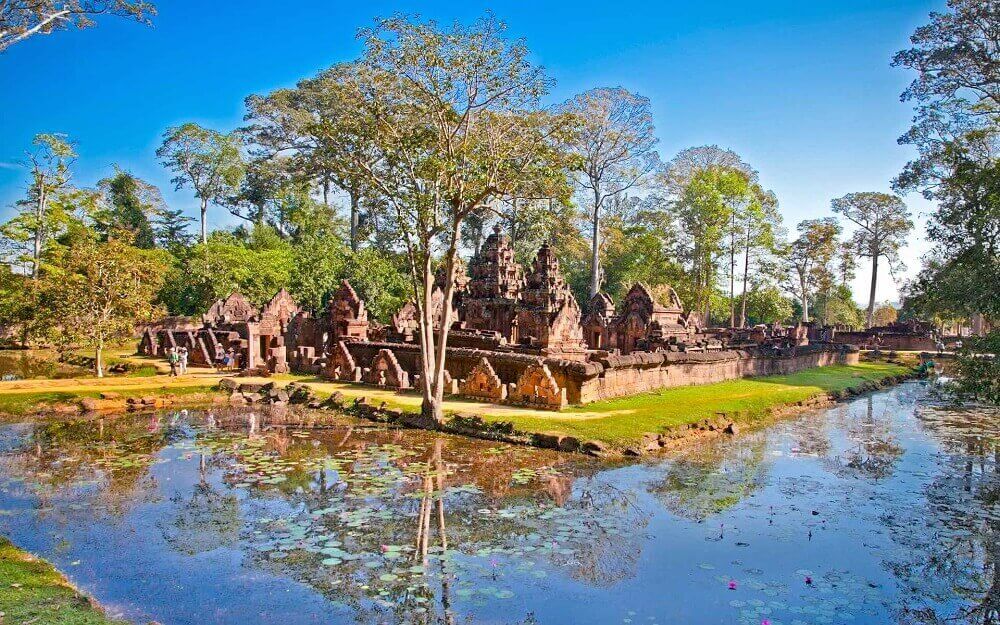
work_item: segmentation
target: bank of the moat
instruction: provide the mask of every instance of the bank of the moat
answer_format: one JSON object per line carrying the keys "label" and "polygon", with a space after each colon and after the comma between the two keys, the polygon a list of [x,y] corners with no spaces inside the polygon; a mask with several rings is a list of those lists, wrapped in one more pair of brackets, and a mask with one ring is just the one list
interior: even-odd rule
{"label": "bank of the moat", "polygon": [[317,427],[346,414],[367,420],[402,426],[429,427],[456,434],[602,456],[641,455],[688,444],[693,440],[760,426],[779,416],[786,416],[896,383],[916,375],[917,371],[902,363],[881,361],[819,367],[784,375],[765,376],[668,389],[563,409],[559,412],[493,404],[452,397],[445,401],[446,422],[428,425],[419,418],[421,398],[417,392],[403,393],[372,386],[319,380],[301,376],[281,376],[273,379],[202,376],[183,379],[171,378],[159,387],[155,381],[65,381],[41,391],[39,381],[30,381],[0,389],[0,411],[12,415],[36,413],[66,415],[79,412],[91,414],[154,410],[166,407],[194,407],[208,404],[238,406],[268,406],[262,416],[267,423]]}
{"label": "bank of the moat", "polygon": [[350,420],[323,430],[270,429],[249,417],[259,406],[0,425],[0,534],[54,563],[113,613],[138,623],[393,623],[429,621],[531,623],[770,623],[981,622],[997,605],[1000,517],[1000,415],[995,408],[948,409],[933,397],[926,382],[908,382],[746,433],[636,463],[613,465],[580,456],[413,430],[387,429]]}

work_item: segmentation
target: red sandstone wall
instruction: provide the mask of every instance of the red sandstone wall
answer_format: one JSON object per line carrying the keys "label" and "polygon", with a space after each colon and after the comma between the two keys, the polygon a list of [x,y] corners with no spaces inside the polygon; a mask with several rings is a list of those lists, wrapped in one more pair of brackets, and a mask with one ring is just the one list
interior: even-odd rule
{"label": "red sandstone wall", "polygon": [[798,354],[794,356],[758,356],[748,352],[722,352],[715,354],[697,354],[705,357],[694,359],[688,355],[679,353],[668,353],[662,365],[650,367],[618,366],[605,370],[603,375],[585,380],[576,380],[578,386],[566,388],[571,403],[586,403],[672,387],[711,383],[751,376],[758,376],[793,373],[808,368],[838,364],[857,364],[859,356],[857,352],[836,350],[816,350]]}
{"label": "red sandstone wall", "polygon": [[[878,346],[884,351],[888,350],[907,351],[928,351],[937,349],[933,339],[928,336],[883,334]],[[873,337],[863,332],[837,332],[835,337],[837,342],[853,344],[866,349],[874,347]]]}
{"label": "red sandstone wall", "polygon": [[[812,346],[797,349],[795,356],[768,356],[746,351],[727,351],[696,353],[664,352],[639,352],[624,356],[609,355],[597,362],[585,363],[554,359],[544,359],[559,386],[566,389],[569,404],[580,404],[678,386],[709,383],[754,376],[792,373],[808,368],[838,364],[857,364],[858,352],[833,346]],[[504,384],[515,383],[528,365],[539,358],[528,354],[460,348],[448,348],[447,369],[454,379],[464,379],[481,358],[486,357]],[[383,348],[392,349],[401,367],[412,376],[419,374],[419,345],[373,342],[347,342],[348,347],[358,367],[369,367],[374,356]]]}

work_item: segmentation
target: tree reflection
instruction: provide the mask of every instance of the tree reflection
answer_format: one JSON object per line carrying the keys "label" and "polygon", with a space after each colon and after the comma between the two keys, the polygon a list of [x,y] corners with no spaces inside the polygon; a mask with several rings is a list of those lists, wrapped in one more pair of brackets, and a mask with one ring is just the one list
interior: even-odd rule
{"label": "tree reflection", "polygon": [[[918,415],[922,423],[940,443],[946,453],[940,455],[940,472],[925,488],[927,508],[897,511],[901,517],[886,520],[895,541],[908,548],[909,555],[890,562],[891,569],[910,590],[902,609],[903,621],[907,623],[943,624],[957,621],[985,625],[997,625],[1000,621],[1000,441],[1000,409],[978,407],[964,410],[928,409]],[[961,600],[956,608],[955,595]]]}
{"label": "tree reflection", "polygon": [[763,485],[766,475],[765,452],[768,446],[765,433],[758,433],[724,441],[685,453],[667,465],[665,478],[653,487],[652,492],[660,498],[671,512],[684,518],[700,521],[736,505]]}

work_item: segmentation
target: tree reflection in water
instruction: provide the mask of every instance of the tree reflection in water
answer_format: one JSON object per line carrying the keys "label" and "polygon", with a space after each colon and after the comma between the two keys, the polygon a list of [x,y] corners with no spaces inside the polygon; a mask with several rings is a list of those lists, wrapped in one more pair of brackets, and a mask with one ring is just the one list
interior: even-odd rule
{"label": "tree reflection in water", "polygon": [[[891,569],[911,591],[902,611],[905,623],[942,624],[956,621],[986,625],[1000,625],[1000,408],[970,407],[959,409],[941,406],[924,409],[917,414],[923,426],[942,444],[944,453],[936,454],[938,473],[925,487],[926,508],[894,510],[898,516],[888,517],[886,521],[896,541],[910,548],[911,557],[890,562]],[[956,607],[955,594],[964,600],[965,606]],[[925,527],[933,531],[920,531]]]}
{"label": "tree reflection in water", "polygon": [[722,441],[681,454],[666,466],[666,474],[663,479],[653,486],[653,491],[671,512],[686,519],[701,521],[732,507],[750,495],[764,483],[767,472],[765,454],[768,444],[765,432],[759,432],[728,441]]}

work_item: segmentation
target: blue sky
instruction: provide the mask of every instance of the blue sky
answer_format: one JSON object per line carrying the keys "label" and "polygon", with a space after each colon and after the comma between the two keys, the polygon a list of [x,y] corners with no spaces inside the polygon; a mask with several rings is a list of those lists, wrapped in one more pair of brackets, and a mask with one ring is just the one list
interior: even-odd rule
{"label": "blue sky", "polygon": [[[760,171],[762,182],[777,193],[789,228],[802,219],[829,215],[829,200],[852,191],[888,190],[889,182],[913,153],[895,140],[907,128],[913,110],[897,98],[913,75],[888,65],[892,55],[943,1],[901,0],[818,2],[542,2],[290,2],[161,0],[153,28],[107,18],[95,29],[34,38],[0,54],[0,217],[7,218],[26,185],[25,171],[17,166],[36,132],[64,132],[78,143],[77,184],[89,185],[110,173],[115,163],[162,187],[169,204],[197,214],[197,205],[189,191],[173,192],[169,174],[158,165],[154,152],[165,128],[188,120],[225,130],[241,124],[244,97],[292,84],[326,66],[358,55],[357,28],[372,24],[372,18],[402,11],[444,21],[471,21],[488,9],[508,23],[511,35],[525,38],[536,59],[558,81],[550,100],[556,103],[591,87],[620,85],[651,98],[663,158],[667,159],[684,147],[713,143],[734,149]],[[932,208],[917,195],[906,198],[920,226],[904,256],[912,275],[925,248],[922,217]],[[867,266],[861,266],[855,290],[858,301],[867,299]],[[879,299],[895,299],[896,291],[888,275],[880,279]],[[212,208],[209,217],[219,227],[233,220],[223,209]]]}

